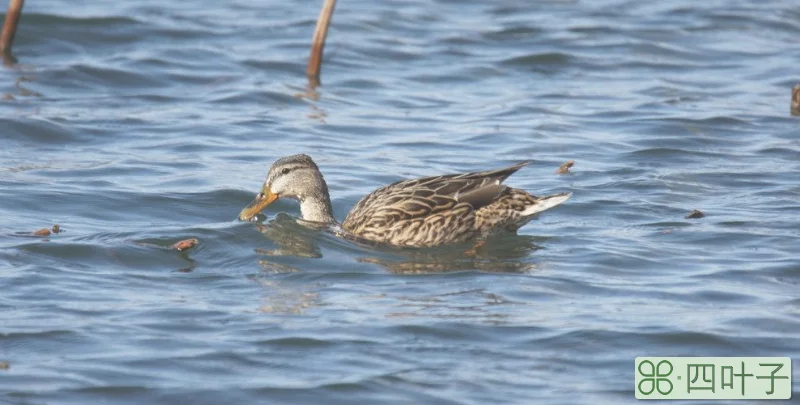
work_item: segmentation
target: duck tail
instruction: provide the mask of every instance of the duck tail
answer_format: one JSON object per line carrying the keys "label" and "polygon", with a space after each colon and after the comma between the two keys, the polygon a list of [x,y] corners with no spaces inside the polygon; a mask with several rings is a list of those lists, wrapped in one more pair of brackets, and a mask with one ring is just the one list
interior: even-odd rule
{"label": "duck tail", "polygon": [[522,213],[523,216],[531,216],[559,205],[567,200],[572,196],[572,192],[566,192],[548,196],[538,197],[536,202],[532,205],[526,208]]}

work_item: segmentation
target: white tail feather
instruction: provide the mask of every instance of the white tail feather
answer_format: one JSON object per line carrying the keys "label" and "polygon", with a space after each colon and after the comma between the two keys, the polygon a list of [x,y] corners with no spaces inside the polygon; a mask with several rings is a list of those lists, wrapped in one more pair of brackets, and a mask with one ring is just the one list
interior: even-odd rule
{"label": "white tail feather", "polygon": [[549,196],[542,197],[533,205],[525,209],[521,214],[526,217],[533,215],[559,205],[567,200],[571,197],[572,193],[568,192],[569,193],[562,193]]}

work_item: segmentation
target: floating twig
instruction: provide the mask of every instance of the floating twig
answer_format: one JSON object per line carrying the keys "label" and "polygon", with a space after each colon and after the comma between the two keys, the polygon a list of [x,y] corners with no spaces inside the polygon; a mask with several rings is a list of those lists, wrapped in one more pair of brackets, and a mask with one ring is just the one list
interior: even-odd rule
{"label": "floating twig", "polygon": [[6,55],[10,55],[14,37],[16,32],[22,9],[24,4],[24,0],[10,0],[8,10],[6,14],[6,18],[2,30],[2,34],[0,34],[0,52]]}
{"label": "floating twig", "polygon": [[575,164],[574,160],[569,160],[561,165],[556,171],[556,174],[565,174],[569,173],[569,169]]}
{"label": "floating twig", "polygon": [[50,229],[46,228],[43,228],[33,232],[34,237],[35,236],[49,236],[51,233]]}
{"label": "floating twig", "polygon": [[191,239],[182,240],[172,245],[172,248],[176,250],[181,251],[189,249],[195,246],[199,243],[199,240],[195,238],[189,238]]}
{"label": "floating twig", "polygon": [[800,116],[800,84],[798,84],[793,87],[792,92],[790,109],[791,115],[796,116]]}
{"label": "floating twig", "polygon": [[333,13],[336,2],[336,0],[324,0],[320,14],[312,39],[312,45],[306,73],[308,78],[310,87],[314,88],[320,85],[320,75],[323,52],[331,17]]}
{"label": "floating twig", "polygon": [[705,217],[705,214],[701,211],[696,209],[692,211],[684,218],[689,219],[697,219]]}
{"label": "floating twig", "polygon": [[34,232],[33,233],[34,236],[48,236],[52,233],[58,233],[62,231],[57,223],[56,225],[53,225],[52,230],[47,228],[43,228],[38,230]]}

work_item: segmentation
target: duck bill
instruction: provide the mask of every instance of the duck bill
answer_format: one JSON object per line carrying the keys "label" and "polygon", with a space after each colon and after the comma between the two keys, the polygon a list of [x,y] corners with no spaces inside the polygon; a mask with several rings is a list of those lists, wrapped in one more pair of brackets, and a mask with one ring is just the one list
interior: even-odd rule
{"label": "duck bill", "polygon": [[273,193],[268,187],[264,187],[261,193],[246,207],[239,213],[239,220],[248,221],[254,217],[270,204],[279,198],[279,195]]}

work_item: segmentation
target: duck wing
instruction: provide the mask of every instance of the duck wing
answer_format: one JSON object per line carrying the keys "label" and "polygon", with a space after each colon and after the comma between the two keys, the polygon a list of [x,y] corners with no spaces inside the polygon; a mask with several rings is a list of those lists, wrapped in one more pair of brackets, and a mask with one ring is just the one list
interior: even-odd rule
{"label": "duck wing", "polygon": [[531,162],[525,161],[506,168],[486,171],[426,177],[397,182],[374,191],[360,200],[346,217],[342,225],[348,232],[370,239],[381,241],[399,233],[410,233],[414,229],[421,233],[425,223],[432,225],[459,228],[449,230],[456,233],[448,236],[446,242],[472,235],[474,220],[473,211],[488,205],[499,198],[509,188],[501,183],[513,173]]}

